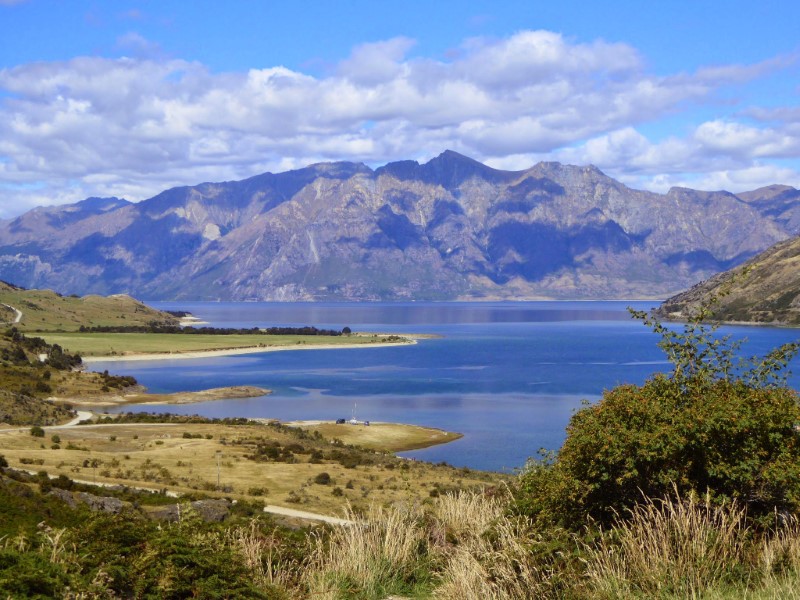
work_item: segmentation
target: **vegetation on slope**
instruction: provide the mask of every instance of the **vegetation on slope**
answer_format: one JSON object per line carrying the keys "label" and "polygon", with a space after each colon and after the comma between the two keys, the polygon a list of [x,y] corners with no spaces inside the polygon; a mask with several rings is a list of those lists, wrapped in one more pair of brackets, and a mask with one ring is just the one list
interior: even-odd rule
{"label": "vegetation on slope", "polygon": [[[39,331],[76,331],[82,326],[90,325],[99,326],[149,326],[155,323],[164,326],[177,325],[178,318],[166,312],[156,310],[126,295],[117,295],[106,297],[92,295],[83,297],[61,295],[51,290],[29,290],[0,281],[0,306],[6,305],[0,315],[7,323],[16,325],[23,332]],[[23,314],[19,323],[14,323],[16,313],[8,307],[18,310]]]}
{"label": "vegetation on slope", "polygon": [[19,332],[14,326],[0,333],[0,423],[11,425],[49,425],[68,420],[73,414],[68,406],[54,403],[47,400],[54,397],[67,398],[94,396],[132,388],[137,383],[134,377],[110,375],[107,371],[102,373],[86,372],[75,370],[82,362],[80,356],[66,352],[57,344],[48,344],[43,338],[27,336]]}
{"label": "vegetation on slope", "polygon": [[729,322],[769,323],[779,325],[800,326],[800,236],[773,246],[738,268],[719,274],[665,301],[658,310],[658,316],[681,321],[699,307],[706,298],[715,296],[720,300],[715,309],[715,318]]}
{"label": "vegetation on slope", "polygon": [[[384,438],[381,446],[368,448],[346,444],[334,438],[277,423],[262,424],[243,419],[210,420],[194,416],[136,413],[129,413],[116,417],[104,417],[97,423],[43,432],[44,438],[31,436],[28,430],[0,434],[3,452],[10,466],[25,469],[33,465],[53,476],[61,476],[108,485],[165,489],[178,494],[202,493],[242,500],[257,500],[271,504],[337,516],[346,506],[365,511],[370,503],[417,502],[454,490],[480,488],[501,483],[505,478],[501,475],[401,459],[389,453],[412,441],[424,436],[429,446],[431,430],[406,428],[403,436]],[[374,428],[339,424],[343,437]],[[441,443],[459,436],[439,436],[433,443]]]}

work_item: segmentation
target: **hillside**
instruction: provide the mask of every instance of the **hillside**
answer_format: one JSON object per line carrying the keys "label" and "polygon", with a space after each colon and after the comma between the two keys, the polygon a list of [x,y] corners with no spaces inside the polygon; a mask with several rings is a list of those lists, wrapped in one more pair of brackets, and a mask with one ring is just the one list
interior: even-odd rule
{"label": "hillside", "polygon": [[77,331],[81,326],[148,325],[154,322],[165,325],[177,324],[178,319],[170,314],[153,309],[126,295],[116,295],[109,297],[91,295],[83,297],[65,296],[50,290],[29,290],[0,281],[0,324],[4,322],[22,331]]}
{"label": "hillside", "polygon": [[174,188],[136,204],[113,198],[87,200],[74,205],[35,209],[15,219],[0,222],[0,271],[5,279],[27,287],[52,288],[75,294],[132,294],[141,298],[233,300],[406,300],[663,297],[738,264],[778,242],[800,234],[800,191],[790,187],[773,186],[739,195],[674,188],[665,195],[631,189],[593,167],[540,163],[522,171],[500,171],[449,150],[428,162],[399,161],[374,169],[354,162],[322,163],[283,173],[267,173],[244,180]]}
{"label": "hillside", "polygon": [[685,292],[669,298],[658,309],[659,315],[666,318],[680,319],[687,307],[696,306],[702,299],[714,294],[719,295],[721,291],[730,288],[730,293],[721,298],[715,316],[723,321],[765,323],[800,326],[800,237],[795,237],[772,247],[745,263],[742,267],[727,271],[697,285]]}
{"label": "hillside", "polygon": [[51,331],[65,332],[76,331],[82,326],[117,325],[147,325],[153,322],[164,324],[175,324],[178,320],[171,315],[150,308],[127,296],[102,297],[98,296],[68,297],[49,290],[28,290],[0,281],[0,373],[0,424],[15,425],[49,425],[69,420],[75,415],[67,406],[46,400],[54,396],[65,398],[99,394],[135,385],[135,379],[75,370],[81,363],[80,357],[31,333]]}

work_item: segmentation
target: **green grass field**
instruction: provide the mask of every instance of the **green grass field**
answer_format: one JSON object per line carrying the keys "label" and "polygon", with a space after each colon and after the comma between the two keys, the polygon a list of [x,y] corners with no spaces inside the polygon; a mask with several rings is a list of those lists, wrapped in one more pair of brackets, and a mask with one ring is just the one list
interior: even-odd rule
{"label": "green grass field", "polygon": [[46,333],[38,334],[50,344],[57,344],[66,350],[86,357],[115,355],[180,353],[258,347],[282,347],[287,348],[309,346],[359,346],[387,342],[387,336],[371,335],[336,336],[280,335],[253,335],[243,334],[223,335],[128,333]]}

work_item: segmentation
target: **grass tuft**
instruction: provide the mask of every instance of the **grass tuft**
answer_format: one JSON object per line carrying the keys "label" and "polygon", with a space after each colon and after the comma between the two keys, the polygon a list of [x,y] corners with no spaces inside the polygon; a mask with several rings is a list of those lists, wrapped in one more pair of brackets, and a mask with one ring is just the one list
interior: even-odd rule
{"label": "grass tuft", "polygon": [[711,505],[709,497],[699,498],[694,494],[685,499],[673,497],[662,500],[646,500],[631,511],[630,518],[619,521],[611,534],[603,537],[594,547],[588,548],[587,575],[591,588],[603,597],[614,598],[673,595],[696,598],[701,592],[712,588],[741,582],[743,575],[741,566],[747,562],[746,552],[749,532],[745,524],[745,510],[734,505]]}

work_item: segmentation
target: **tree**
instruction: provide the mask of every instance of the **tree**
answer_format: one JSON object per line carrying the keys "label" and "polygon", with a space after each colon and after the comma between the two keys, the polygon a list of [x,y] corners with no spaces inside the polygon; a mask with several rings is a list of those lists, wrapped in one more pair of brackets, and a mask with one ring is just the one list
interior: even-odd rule
{"label": "tree", "polygon": [[761,358],[739,359],[740,342],[716,335],[718,324],[707,321],[717,298],[713,297],[691,314],[681,329],[669,328],[647,313],[630,311],[661,337],[659,344],[673,365],[672,373],[655,375],[642,385],[623,385],[604,393],[599,403],[583,408],[571,418],[562,450],[548,460],[530,463],[521,476],[517,501],[519,509],[539,519],[576,528],[586,522],[587,516],[606,524],[646,498],[659,498],[674,493],[709,493],[714,502],[733,499],[746,505],[751,519],[766,520],[778,513],[800,511],[800,406],[797,393],[786,386],[787,366],[798,350],[798,343],[785,344]]}

